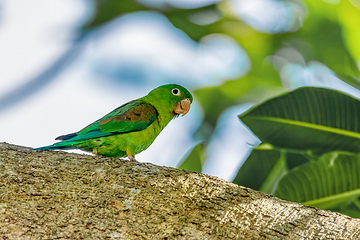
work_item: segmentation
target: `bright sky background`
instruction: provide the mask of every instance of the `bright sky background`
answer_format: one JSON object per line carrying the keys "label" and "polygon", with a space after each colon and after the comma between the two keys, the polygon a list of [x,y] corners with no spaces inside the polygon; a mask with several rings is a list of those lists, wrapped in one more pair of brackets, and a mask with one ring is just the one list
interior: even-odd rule
{"label": "bright sky background", "polygon": [[[77,131],[127,101],[141,97],[157,86],[168,83],[178,83],[192,89],[211,84],[218,84],[227,79],[234,79],[247,71],[249,66],[247,55],[235,41],[225,36],[213,35],[205,37],[200,43],[196,43],[181,31],[175,28],[165,17],[158,14],[145,12],[126,15],[117,19],[89,34],[79,57],[73,60],[70,65],[48,84],[20,103],[0,113],[0,141],[31,147],[37,147],[54,143],[54,138],[60,135]],[[3,2],[1,7],[2,21],[0,28],[0,51],[1,81],[0,96],[8,93],[34,78],[47,68],[65,51],[69,48],[76,37],[75,30],[85,22],[92,9],[81,0],[34,0],[30,1],[12,0]],[[173,120],[160,135],[150,148],[137,156],[138,161],[151,162],[162,165],[176,166],[179,162],[201,139],[193,140],[192,135],[201,123],[202,111],[196,101],[187,116]],[[221,153],[227,147],[222,144],[221,148],[214,146],[214,156],[220,156],[224,161],[239,165],[239,148],[235,146],[236,160],[231,159],[231,151],[227,148],[226,155]],[[229,170],[219,168],[211,158],[205,166],[204,171],[225,178],[229,178]],[[240,125],[237,116],[239,111],[230,111],[232,118],[224,119],[239,129],[238,135],[245,131],[249,136],[250,132]],[[239,141],[244,147],[243,155],[248,154],[245,142],[236,136],[234,143]],[[212,138],[222,138],[230,140],[229,136],[217,134]],[[234,166],[232,175],[237,172]]]}
{"label": "bright sky background", "polygon": [[[127,101],[141,97],[157,86],[168,83],[178,83],[191,90],[206,86],[219,84],[228,79],[235,79],[247,72],[251,65],[245,51],[231,38],[221,35],[211,35],[204,38],[198,43],[193,41],[183,32],[175,27],[163,16],[156,13],[142,12],[122,16],[88,34],[78,57],[70,61],[67,67],[54,78],[20,103],[0,112],[0,141],[31,147],[37,147],[52,144],[57,136],[77,131]],[[35,78],[46,69],[68,49],[76,38],[77,29],[85,22],[93,10],[87,0],[9,0],[0,2],[1,19],[0,30],[0,66],[1,76],[0,97]],[[237,115],[248,109],[251,105],[231,107],[223,113],[211,139],[208,157],[203,172],[229,180],[233,178],[241,162],[259,142],[238,120]],[[159,136],[150,148],[136,156],[137,160],[162,165],[175,166],[202,139],[193,139],[192,135],[201,123],[203,113],[196,100],[187,116],[173,120]],[[236,13],[255,28],[268,32],[275,32],[291,28],[296,29],[302,24],[298,21],[274,21],[274,16],[293,17],[300,13],[295,6],[268,0],[255,0],[248,4],[244,0],[230,1]],[[314,62],[307,66],[288,62],[280,51],[275,57],[277,66],[285,86],[290,89],[305,85],[324,85],[323,79],[331,76],[333,86],[344,91],[358,97],[358,91],[339,81],[328,68],[320,63]],[[205,5],[217,1],[213,0],[204,0],[200,3]],[[170,1],[175,5],[184,3],[181,1]],[[305,76],[311,82],[305,82],[301,76]],[[264,17],[265,7],[269,15]],[[157,4],[168,2],[158,0]],[[148,0],[141,0],[145,2],[155,2]],[[292,14],[288,15],[287,8]]]}

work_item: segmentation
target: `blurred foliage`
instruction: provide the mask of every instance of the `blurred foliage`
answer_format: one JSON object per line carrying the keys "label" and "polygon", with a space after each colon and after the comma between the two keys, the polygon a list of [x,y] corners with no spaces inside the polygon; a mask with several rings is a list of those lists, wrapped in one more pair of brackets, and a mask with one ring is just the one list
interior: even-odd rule
{"label": "blurred foliage", "polygon": [[122,1],[110,0],[94,0],[94,10],[95,8],[94,14],[86,24],[83,27],[84,30],[92,29],[110,21],[123,14],[135,12],[139,11],[152,10],[146,6],[140,5],[137,1],[127,0]]}
{"label": "blurred foliage", "polygon": [[203,144],[199,144],[194,148],[193,148],[189,155],[181,164],[178,168],[181,169],[189,171],[197,172],[201,172],[203,163],[204,163],[204,157],[205,159],[203,148]]}
{"label": "blurred foliage", "polygon": [[[359,101],[335,91],[311,88],[303,88],[269,101],[265,101],[285,91],[280,78],[283,66],[287,63],[295,63],[305,67],[311,61],[316,61],[324,64],[334,72],[342,80],[359,89],[360,76],[356,61],[360,58],[360,10],[349,1],[340,1],[336,4],[331,4],[324,1],[294,0],[287,2],[296,2],[301,8],[300,21],[302,25],[298,28],[271,34],[257,30],[236,16],[229,1],[224,1],[201,8],[189,9],[175,8],[169,5],[158,7],[146,6],[137,1],[95,0],[95,14],[82,29],[92,29],[126,13],[141,11],[155,11],[167,17],[172,24],[180,29],[195,41],[200,41],[204,36],[214,33],[224,34],[234,39],[247,53],[251,62],[251,69],[238,79],[229,79],[220,85],[203,87],[193,91],[204,110],[203,123],[197,133],[203,135],[204,143],[196,146],[179,168],[195,171],[201,171],[208,140],[217,123],[219,117],[226,108],[244,103],[261,104],[240,117],[264,143],[255,149],[240,169],[234,182],[288,199],[319,207],[332,209],[356,217],[360,216],[360,202],[358,198],[360,186],[358,175],[360,158],[358,157],[360,136],[359,129]],[[218,20],[209,24],[199,25],[191,21],[190,16],[206,11],[213,11],[219,15]],[[277,56],[284,65],[276,65],[272,57]],[[282,118],[279,122],[267,121],[271,118]],[[297,52],[299,56],[288,53],[290,49]]]}
{"label": "blurred foliage", "polygon": [[200,8],[194,9],[182,9],[174,8],[170,6],[164,7],[153,7],[145,6],[136,1],[132,0],[95,0],[95,9],[97,10],[94,15],[83,27],[84,30],[92,29],[110,21],[123,14],[141,11],[152,10],[150,11],[160,12],[167,17],[174,26],[179,28],[186,32],[187,35],[196,41],[200,40],[204,36],[214,32],[217,27],[218,23],[207,25],[199,25],[192,22],[189,17],[194,14],[209,11],[217,11],[216,5],[212,5]]}
{"label": "blurred foliage", "polygon": [[[305,22],[306,26],[301,28],[295,33],[290,33],[288,43],[302,54],[306,61],[312,60],[316,60],[325,64],[331,69],[336,72],[340,72],[340,73],[359,76],[359,72],[356,63],[356,59],[351,56],[350,49],[347,48],[346,41],[346,36],[344,39],[343,31],[346,23],[339,21],[340,7],[336,4],[330,4],[323,1],[305,1],[309,9],[309,14],[308,18]],[[341,5],[343,5],[347,1],[341,1]],[[305,43],[303,44],[298,44],[298,41]],[[297,37],[297,42],[292,38]],[[359,15],[359,11],[355,14]]]}

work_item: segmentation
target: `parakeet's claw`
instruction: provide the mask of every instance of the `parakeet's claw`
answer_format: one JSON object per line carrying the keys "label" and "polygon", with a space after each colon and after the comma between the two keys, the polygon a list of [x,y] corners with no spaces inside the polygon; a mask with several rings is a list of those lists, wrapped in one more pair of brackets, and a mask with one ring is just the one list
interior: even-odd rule
{"label": "parakeet's claw", "polygon": [[99,153],[98,150],[98,148],[93,148],[93,149],[92,153],[96,155]]}
{"label": "parakeet's claw", "polygon": [[128,159],[131,161],[136,162],[137,161],[134,156],[130,155],[128,155]]}
{"label": "parakeet's claw", "polygon": [[182,100],[177,103],[175,108],[174,111],[174,112],[178,114],[182,114],[182,116],[185,116],[188,112],[190,109],[191,100],[188,98],[186,98]]}

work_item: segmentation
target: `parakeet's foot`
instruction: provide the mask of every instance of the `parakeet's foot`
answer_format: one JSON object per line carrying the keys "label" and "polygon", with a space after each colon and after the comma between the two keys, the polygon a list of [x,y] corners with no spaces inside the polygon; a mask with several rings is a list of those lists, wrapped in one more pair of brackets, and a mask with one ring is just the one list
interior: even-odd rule
{"label": "parakeet's foot", "polygon": [[131,161],[137,162],[137,161],[134,156],[130,155],[128,155],[128,159]]}
{"label": "parakeet's foot", "polygon": [[93,149],[92,153],[96,155],[97,155],[99,151],[98,152],[98,148],[93,148]]}

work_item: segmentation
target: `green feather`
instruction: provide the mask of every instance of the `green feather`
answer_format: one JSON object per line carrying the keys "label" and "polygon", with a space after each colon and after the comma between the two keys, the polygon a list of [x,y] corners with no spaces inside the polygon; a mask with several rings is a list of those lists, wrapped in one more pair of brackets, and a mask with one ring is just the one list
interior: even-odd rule
{"label": "green feather", "polygon": [[139,99],[131,101],[113,110],[113,111],[77,132],[61,136],[55,139],[62,141],[49,146],[41,147],[34,150],[72,149],[80,149],[93,152],[101,155],[115,157],[123,157],[127,155],[131,157],[140,152],[148,148],[162,130],[172,119],[178,115],[175,111],[177,103],[187,98],[192,102],[193,98],[190,92],[182,86],[174,84],[167,84],[159,87],[153,90],[147,95]]}

